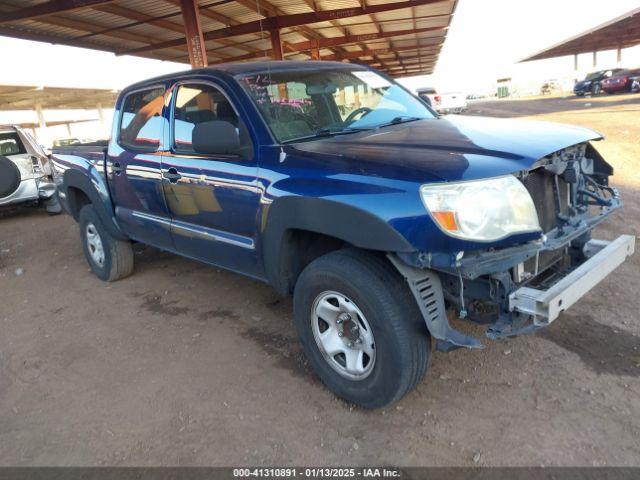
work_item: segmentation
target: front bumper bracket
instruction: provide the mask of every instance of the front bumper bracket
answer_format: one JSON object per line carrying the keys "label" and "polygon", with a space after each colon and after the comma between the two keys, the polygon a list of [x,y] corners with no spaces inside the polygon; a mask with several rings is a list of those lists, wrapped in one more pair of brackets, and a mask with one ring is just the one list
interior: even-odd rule
{"label": "front bumper bracket", "polygon": [[583,263],[548,289],[544,290],[523,286],[512,292],[509,297],[509,310],[533,316],[533,325],[540,326],[546,326],[555,320],[560,313],[571,306],[633,254],[635,246],[635,237],[631,235],[623,235],[611,242],[605,242],[598,240],[592,240],[586,243],[583,252],[590,258]]}

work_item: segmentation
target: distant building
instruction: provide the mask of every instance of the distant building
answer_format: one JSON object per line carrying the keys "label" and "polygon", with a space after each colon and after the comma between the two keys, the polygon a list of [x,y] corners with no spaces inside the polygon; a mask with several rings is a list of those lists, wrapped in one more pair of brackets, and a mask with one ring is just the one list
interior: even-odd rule
{"label": "distant building", "polygon": [[508,78],[497,79],[497,98],[505,98],[510,96],[511,92],[511,88],[512,78],[508,76]]}

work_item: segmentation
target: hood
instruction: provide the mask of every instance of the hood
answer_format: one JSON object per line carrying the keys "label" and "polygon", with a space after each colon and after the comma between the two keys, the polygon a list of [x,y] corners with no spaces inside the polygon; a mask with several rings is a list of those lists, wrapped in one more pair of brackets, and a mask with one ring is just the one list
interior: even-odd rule
{"label": "hood", "polygon": [[369,131],[298,143],[292,147],[305,156],[316,157],[324,163],[334,161],[347,164],[353,172],[355,168],[359,173],[413,181],[445,181],[468,180],[492,177],[529,169],[538,160],[554,152],[573,145],[602,138],[600,134],[584,128],[544,122],[462,116],[446,116],[376,129]]}

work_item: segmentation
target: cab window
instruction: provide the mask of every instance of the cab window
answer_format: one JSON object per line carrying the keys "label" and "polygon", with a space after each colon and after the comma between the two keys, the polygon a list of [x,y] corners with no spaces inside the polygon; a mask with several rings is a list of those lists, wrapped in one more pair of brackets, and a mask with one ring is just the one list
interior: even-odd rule
{"label": "cab window", "polygon": [[[239,117],[234,107],[228,99],[217,87],[207,84],[183,84],[178,87],[174,106],[173,123],[173,152],[187,154],[234,155],[246,159],[253,158],[253,145],[245,124]],[[237,135],[237,149],[223,149],[224,145],[217,145],[221,149],[212,144],[199,145],[194,136],[195,131],[228,132],[232,135]]]}
{"label": "cab window", "polygon": [[119,141],[123,147],[135,150],[150,151],[157,151],[160,145],[160,141],[163,131],[163,122],[162,111],[164,103],[164,88],[157,87],[152,89],[135,92],[128,94],[123,103],[120,127]]}

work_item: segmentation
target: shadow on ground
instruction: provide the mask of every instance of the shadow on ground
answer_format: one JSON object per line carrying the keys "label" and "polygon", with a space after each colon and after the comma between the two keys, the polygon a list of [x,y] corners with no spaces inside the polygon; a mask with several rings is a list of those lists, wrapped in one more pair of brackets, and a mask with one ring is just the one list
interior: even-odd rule
{"label": "shadow on ground", "polygon": [[578,355],[587,367],[599,374],[608,374],[640,377],[640,340],[630,332],[616,329],[598,322],[588,315],[578,316],[564,314],[558,323],[540,331],[539,336],[551,341],[557,345]]}

